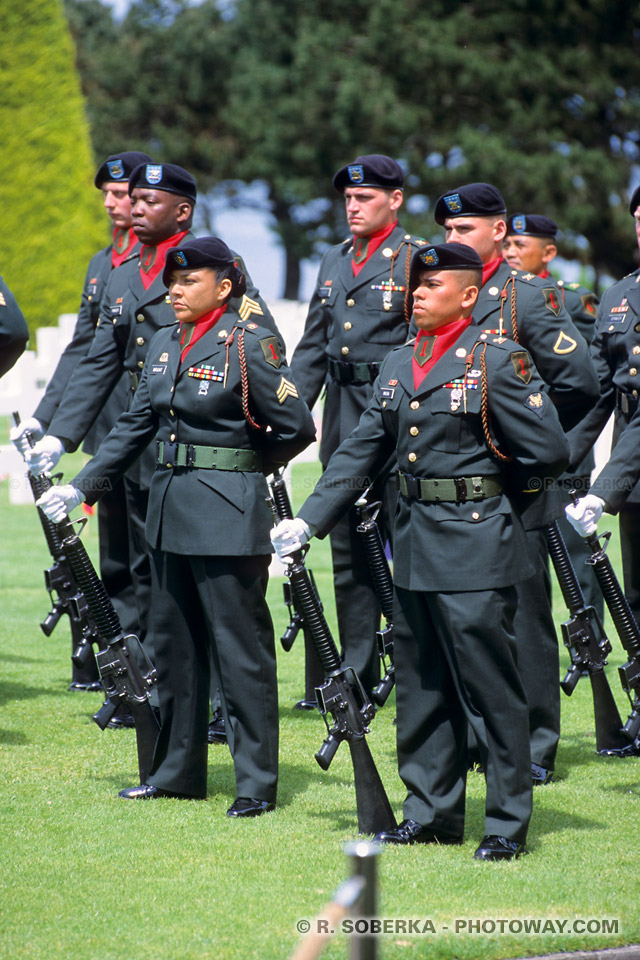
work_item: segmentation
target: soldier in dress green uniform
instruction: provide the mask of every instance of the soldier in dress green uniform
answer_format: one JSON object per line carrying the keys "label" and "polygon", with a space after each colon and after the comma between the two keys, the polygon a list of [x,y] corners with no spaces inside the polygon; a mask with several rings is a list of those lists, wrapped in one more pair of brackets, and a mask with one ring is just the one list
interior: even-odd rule
{"label": "soldier in dress green uniform", "polygon": [[[503,246],[504,258],[511,267],[523,272],[530,272],[541,278],[555,283],[566,309],[575,325],[589,344],[592,340],[598,303],[598,299],[594,293],[580,283],[567,283],[550,275],[549,267],[559,252],[555,243],[559,227],[553,220],[543,215],[518,213],[510,216],[507,221],[507,232]],[[586,562],[588,553],[584,542],[565,518],[561,517],[558,522],[584,596],[586,605],[594,607],[602,620],[604,613],[604,601],[592,567]],[[560,485],[565,491],[574,488],[585,493],[589,489],[591,473],[595,465],[593,450],[589,452],[573,473],[560,478]]]}
{"label": "soldier in dress green uniform", "polygon": [[412,271],[413,317],[418,332],[416,339],[391,351],[381,366],[370,403],[357,428],[335,452],[315,490],[294,520],[281,522],[271,536],[283,559],[314,533],[323,538],[356,498],[353,481],[374,475],[391,455],[397,456],[400,492],[394,530],[394,580],[399,611],[396,633],[397,736],[399,771],[408,791],[401,825],[376,837],[383,843],[461,843],[464,825],[467,723],[475,730],[487,783],[485,835],[474,856],[483,860],[510,860],[522,852],[531,813],[532,788],[526,699],[516,664],[516,644],[513,631],[517,584],[532,573],[522,521],[512,502],[533,477],[557,476],[567,463],[568,447],[554,407],[527,352],[504,337],[489,335],[470,321],[483,271],[480,256],[466,245],[454,243],[426,247],[414,255]]}
{"label": "soldier in dress green uniform", "polygon": [[1,276],[0,278],[0,377],[4,376],[15,364],[26,348],[29,337],[27,325],[21,310],[14,296]]}
{"label": "soldier in dress green uniform", "polygon": [[[389,157],[374,154],[359,157],[336,173],[332,184],[344,196],[347,219],[351,234],[342,244],[329,248],[322,261],[301,340],[292,357],[293,374],[305,400],[311,408],[325,388],[320,449],[320,458],[323,468],[344,438],[353,430],[372,396],[372,387],[382,360],[393,347],[406,341],[410,314],[408,303],[408,277],[412,253],[425,242],[407,233],[397,220],[403,197],[404,172],[398,163]],[[380,624],[380,612],[361,539],[355,530],[359,520],[354,509],[331,532],[331,544],[338,627],[344,662],[356,669],[366,690],[371,691],[379,679],[379,663],[375,636]],[[376,486],[370,497],[383,503],[379,519],[383,541],[391,536],[397,493],[395,474],[383,485]]]}
{"label": "soldier in dress green uniform", "polygon": [[[472,183],[454,189],[441,196],[435,205],[435,220],[445,228],[447,240],[469,244],[478,252],[483,262],[483,280],[474,312],[474,322],[490,336],[505,336],[521,344],[532,357],[565,430],[575,425],[597,400],[598,385],[586,342],[569,317],[555,284],[511,268],[502,257],[502,245],[506,232],[506,208],[504,198],[492,184]],[[524,510],[523,518],[534,569],[531,579],[519,584],[515,629],[518,646],[518,659],[530,709],[532,776],[534,784],[542,785],[551,781],[560,734],[559,648],[551,608],[551,582],[548,568],[547,525],[564,514],[559,489],[548,489],[541,497],[537,488],[530,493],[531,505]],[[528,372],[524,366],[519,375],[527,382]]]}
{"label": "soldier in dress green uniform", "polygon": [[215,237],[186,241],[167,252],[164,280],[179,324],[165,325],[151,341],[132,408],[122,415],[94,458],[69,485],[50,489],[40,503],[54,519],[83,500],[96,502],[105,483],[121,476],[149,445],[155,462],[146,521],[152,573],[151,624],[162,726],[148,783],[121,791],[120,796],[136,800],[171,796],[204,798],[207,791],[207,727],[211,657],[220,683],[238,796],[227,812],[234,817],[256,816],[273,809],[276,798],[278,747],[278,701],[273,629],[265,597],[270,557],[268,490],[264,475],[297,455],[315,436],[312,418],[294,383],[274,332],[240,316],[233,305],[245,290],[245,278],[228,246]]}

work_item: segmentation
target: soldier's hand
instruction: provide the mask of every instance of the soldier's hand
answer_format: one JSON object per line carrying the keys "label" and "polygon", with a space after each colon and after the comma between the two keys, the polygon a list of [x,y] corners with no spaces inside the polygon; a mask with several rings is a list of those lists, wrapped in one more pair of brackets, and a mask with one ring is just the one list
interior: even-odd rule
{"label": "soldier's hand", "polygon": [[69,513],[85,500],[84,494],[77,488],[70,484],[50,487],[36,502],[36,506],[40,508],[50,521],[60,522],[68,517]]}
{"label": "soldier's hand", "polygon": [[28,448],[24,454],[29,469],[32,474],[39,475],[51,471],[65,452],[62,442],[55,436],[47,435],[32,447]]}
{"label": "soldier's hand", "polygon": [[16,447],[22,456],[26,459],[26,454],[31,448],[30,440],[37,441],[44,437],[45,429],[41,422],[35,418],[29,418],[21,422],[18,426],[12,427],[10,431],[10,440]]}
{"label": "soldier's hand", "polygon": [[282,520],[270,533],[273,546],[278,558],[283,562],[292,553],[300,549],[313,535],[312,530],[306,522],[299,518]]}
{"label": "soldier's hand", "polygon": [[575,504],[571,504],[565,507],[565,513],[568,520],[581,537],[585,537],[595,532],[597,528],[597,523],[603,512],[605,502],[600,498],[593,494],[587,494]]}

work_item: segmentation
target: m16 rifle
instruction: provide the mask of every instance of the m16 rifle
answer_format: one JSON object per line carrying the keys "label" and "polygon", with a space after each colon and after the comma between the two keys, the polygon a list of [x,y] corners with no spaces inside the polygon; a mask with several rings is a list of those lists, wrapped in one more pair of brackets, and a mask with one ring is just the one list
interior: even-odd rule
{"label": "m16 rifle", "polygon": [[[156,680],[156,672],[138,638],[133,635],[125,636],[117,614],[79,536],[73,532],[63,540],[65,555],[76,581],[82,590],[99,633],[107,645],[96,654],[96,661],[107,699],[93,719],[103,731],[122,702],[130,707],[135,724],[140,782],[144,784],[150,771],[160,724],[150,703],[150,691]],[[142,672],[133,653],[135,647],[146,671]]]}
{"label": "m16 rifle", "polygon": [[[623,734],[631,744],[635,744],[640,732],[640,630],[626,598],[614,572],[606,551],[610,537],[610,531],[600,535],[595,532],[584,537],[593,554],[588,561],[593,567],[606,604],[623,647],[629,658],[626,663],[619,667],[619,674],[622,686],[628,697],[631,705],[631,712],[622,729]],[[574,504],[578,503],[579,499],[575,490],[570,490],[570,496]]]}
{"label": "m16 rifle", "polygon": [[[67,560],[63,545],[63,538],[73,533],[73,528],[69,521],[57,524],[47,518],[43,511],[36,508],[53,563],[44,571],[45,585],[53,606],[40,625],[45,635],[49,637],[64,614],[69,616],[72,641],[72,681],[69,689],[80,690],[100,690],[101,686],[92,644],[101,645],[99,634],[91,615],[85,598],[74,577]],[[43,493],[54,485],[51,478],[44,475],[38,476],[28,472],[28,480],[35,502]],[[13,412],[14,425],[18,426],[20,422],[19,413]],[[30,447],[34,445],[33,439],[28,433],[26,437]]]}
{"label": "m16 rifle", "polygon": [[563,640],[571,659],[571,664],[560,686],[566,696],[571,696],[581,676],[586,672],[589,677],[593,697],[597,753],[604,755],[627,756],[634,753],[634,749],[622,732],[622,722],[604,670],[611,647],[596,610],[591,606],[586,606],[583,593],[558,524],[554,522],[547,526],[547,540],[550,555],[570,618],[561,625]]}
{"label": "m16 rifle", "polygon": [[[343,667],[337,648],[305,565],[303,548],[292,553],[287,573],[325,674],[325,680],[315,691],[317,704],[327,729],[327,735],[315,757],[322,770],[327,771],[342,741],[346,741],[349,746],[353,767],[359,832],[365,834],[374,833],[395,828],[397,824],[379,774],[365,738],[371,721],[375,715],[375,708],[369,699],[355,671],[349,667]],[[270,500],[275,519],[278,513]],[[327,720],[330,715],[332,724]]]}
{"label": "m16 rifle", "polygon": [[372,692],[372,697],[376,704],[382,706],[386,701],[395,683],[395,669],[393,657],[393,583],[391,573],[377,522],[377,518],[381,503],[368,504],[366,498],[361,498],[356,503],[360,521],[356,529],[362,538],[376,596],[385,619],[385,626],[376,633],[378,649],[384,675]]}

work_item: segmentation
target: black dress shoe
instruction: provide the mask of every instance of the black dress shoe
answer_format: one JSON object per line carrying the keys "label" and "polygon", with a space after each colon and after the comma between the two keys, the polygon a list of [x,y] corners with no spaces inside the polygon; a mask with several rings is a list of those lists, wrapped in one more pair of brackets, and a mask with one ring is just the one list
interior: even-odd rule
{"label": "black dress shoe", "polygon": [[209,724],[208,731],[208,740],[209,744],[228,744],[228,739],[225,727],[225,722],[221,710],[217,709],[214,713],[212,719]]}
{"label": "black dress shoe", "polygon": [[303,698],[294,704],[294,709],[300,710],[304,710],[308,711],[313,710],[317,707],[317,702],[314,700],[310,700]]}
{"label": "black dress shoe", "polygon": [[108,721],[107,727],[111,729],[126,729],[135,728],[135,722],[132,713],[125,713],[121,715],[115,714],[109,722]]}
{"label": "black dress shoe", "polygon": [[393,829],[377,833],[374,837],[374,842],[402,845],[411,845],[416,843],[453,844],[458,845],[463,842],[462,837],[442,834],[411,819],[406,819]]}
{"label": "black dress shoe", "polygon": [[256,817],[275,809],[275,804],[271,802],[252,798],[238,797],[227,811],[227,816],[236,818],[245,817]]}
{"label": "black dress shoe", "polygon": [[99,692],[103,690],[102,682],[99,680],[91,682],[72,682],[69,686],[67,690],[77,692]]}
{"label": "black dress shoe", "polygon": [[204,799],[204,798],[178,793],[154,786],[155,785],[142,784],[142,785],[124,789],[119,791],[118,796],[126,799],[145,800],[164,798],[193,799]]}
{"label": "black dress shoe", "polygon": [[553,770],[541,766],[532,762],[531,765],[532,781],[534,786],[539,785],[545,785],[553,782]]}
{"label": "black dress shoe", "polygon": [[522,844],[500,836],[492,835],[488,835],[483,838],[481,843],[474,853],[474,859],[489,861],[509,860],[514,859],[527,852]]}

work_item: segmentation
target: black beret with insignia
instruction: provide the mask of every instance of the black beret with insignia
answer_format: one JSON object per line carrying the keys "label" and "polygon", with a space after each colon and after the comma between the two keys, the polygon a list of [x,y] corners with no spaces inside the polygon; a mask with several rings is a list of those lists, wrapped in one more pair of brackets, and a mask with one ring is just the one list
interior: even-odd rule
{"label": "black beret with insignia", "polygon": [[483,266],[482,260],[477,252],[468,245],[456,242],[424,246],[415,252],[411,260],[409,290],[416,289],[418,274],[423,270],[482,270]]}
{"label": "black beret with insignia", "polygon": [[404,182],[404,173],[402,167],[393,159],[385,155],[372,154],[358,157],[351,163],[338,170],[333,179],[333,185],[338,192],[343,192],[346,187],[353,186],[374,187],[388,189],[402,189]]}
{"label": "black beret with insignia", "polygon": [[631,197],[629,210],[632,216],[635,215],[635,211],[640,205],[640,184],[635,190]]}
{"label": "black beret with insignia", "polygon": [[513,214],[507,221],[507,235],[520,235],[555,239],[558,231],[558,226],[554,221],[544,215],[526,214]]}
{"label": "black beret with insignia", "polygon": [[120,181],[127,182],[133,170],[141,164],[152,161],[151,157],[145,153],[137,151],[126,151],[111,155],[104,161],[98,169],[94,182],[96,187],[100,188],[103,183]]}
{"label": "black beret with insignia", "polygon": [[142,188],[155,189],[183,196],[191,200],[195,203],[197,194],[197,187],[195,179],[182,167],[172,164],[150,163],[141,163],[132,172],[129,179],[129,193],[131,194],[134,188]]}
{"label": "black beret with insignia", "polygon": [[171,273],[177,269],[223,268],[218,274],[220,278],[225,277],[230,279],[233,285],[232,296],[236,297],[241,296],[246,290],[246,282],[244,274],[236,264],[234,255],[226,243],[219,238],[211,236],[207,236],[199,238],[192,239],[177,247],[170,248],[167,252],[165,266],[163,272],[163,283],[168,287]]}
{"label": "black beret with insignia", "polygon": [[434,214],[437,223],[443,225],[447,219],[465,216],[497,216],[506,214],[506,204],[499,190],[491,184],[480,182],[463,185],[442,195],[436,202]]}

